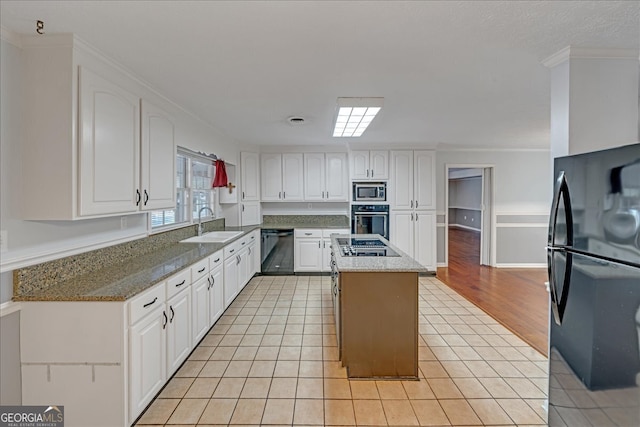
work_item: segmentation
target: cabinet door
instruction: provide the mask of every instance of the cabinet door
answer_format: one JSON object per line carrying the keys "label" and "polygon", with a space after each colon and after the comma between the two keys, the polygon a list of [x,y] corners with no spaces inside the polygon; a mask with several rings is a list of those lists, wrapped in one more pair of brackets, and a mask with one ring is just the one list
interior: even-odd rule
{"label": "cabinet door", "polygon": [[389,178],[389,152],[385,150],[386,151],[370,151],[370,170],[369,175],[370,179],[375,180],[385,180]]}
{"label": "cabinet door", "polygon": [[414,257],[419,263],[428,268],[435,271],[436,267],[436,216],[434,212],[415,212],[415,242],[414,246],[415,250]]}
{"label": "cabinet door", "polygon": [[351,151],[350,156],[350,174],[352,180],[365,180],[369,179],[369,151]]}
{"label": "cabinet door", "polygon": [[306,201],[322,201],[325,197],[325,155],[322,153],[304,153],[304,197]]}
{"label": "cabinet door", "polygon": [[303,155],[300,153],[290,153],[282,155],[282,199],[285,201],[300,201],[304,200],[303,187],[304,174],[303,173]]}
{"label": "cabinet door", "polygon": [[225,308],[229,306],[235,297],[237,293],[238,273],[238,261],[236,255],[231,255],[229,258],[225,259],[224,268],[224,294]]}
{"label": "cabinet door", "polygon": [[192,348],[191,337],[191,288],[187,288],[168,301],[167,306],[167,314],[169,318],[169,322],[167,328],[167,378],[173,375],[190,353]]}
{"label": "cabinet door", "polygon": [[140,190],[142,197],[140,204],[140,210],[154,210],[175,208],[176,202],[176,176],[175,167],[176,157],[175,134],[174,125],[171,118],[162,110],[143,100],[141,104],[141,162],[140,167],[141,175]]}
{"label": "cabinet door", "polygon": [[192,342],[194,346],[205,336],[209,328],[209,300],[210,278],[207,274],[192,285]]}
{"label": "cabinet door", "polygon": [[261,209],[260,202],[251,201],[247,202],[243,202],[241,205],[241,225],[255,225],[261,223]]}
{"label": "cabinet door", "polygon": [[330,265],[331,259],[331,238],[322,238],[322,247],[321,252],[322,250],[321,270],[320,271],[324,272],[331,271]]}
{"label": "cabinet door", "polygon": [[259,157],[257,153],[241,152],[241,157],[242,191],[241,196],[243,201],[259,201],[260,179]]}
{"label": "cabinet door", "polygon": [[251,237],[251,245],[253,257],[252,277],[256,273],[261,273],[261,264],[262,260],[261,255],[262,255],[261,234],[260,230],[253,230]]}
{"label": "cabinet door", "polygon": [[139,187],[140,142],[139,125],[139,98],[84,68],[80,68],[79,113],[79,212],[80,216],[125,213],[138,212],[137,202],[142,198]]}
{"label": "cabinet door", "polygon": [[261,156],[260,180],[261,184],[261,201],[278,201],[282,199],[282,155],[280,154],[263,153]]}
{"label": "cabinet door", "polygon": [[142,319],[131,328],[129,338],[130,342],[129,365],[129,393],[131,418],[135,419],[144,409],[162,387],[166,380],[166,335],[165,330],[168,319],[163,305]]}
{"label": "cabinet door", "polygon": [[401,250],[410,256],[414,254],[413,248],[414,242],[414,213],[411,211],[392,211],[390,215],[390,241]]}
{"label": "cabinet door", "polygon": [[257,244],[253,241],[249,244],[248,251],[248,267],[247,269],[248,273],[247,282],[251,279],[257,271],[256,268],[256,260],[259,256],[259,252],[256,250]]}
{"label": "cabinet door", "polygon": [[422,210],[435,210],[435,154],[431,151],[414,151],[414,198],[415,208]]}
{"label": "cabinet door", "polygon": [[347,153],[327,153],[325,161],[326,177],[325,195],[325,200],[332,201],[348,201],[349,195],[349,183],[347,159]]}
{"label": "cabinet door", "polygon": [[238,287],[237,292],[239,293],[244,287],[248,282],[252,275],[250,271],[252,267],[252,261],[250,257],[250,252],[248,247],[238,253],[239,260],[238,273]]}
{"label": "cabinet door", "polygon": [[414,206],[413,191],[413,181],[414,177],[413,170],[413,155],[412,151],[391,151],[391,161],[389,187],[387,193],[389,204],[392,209],[412,209]]}
{"label": "cabinet door", "polygon": [[223,265],[220,265],[219,267],[211,271],[210,276],[212,283],[209,293],[210,300],[209,304],[210,310],[210,317],[209,322],[210,326],[214,324],[224,311],[225,307],[223,282],[224,280]]}
{"label": "cabinet door", "polygon": [[313,238],[312,239],[306,238],[296,238],[294,244],[295,248],[294,259],[294,272],[317,272],[321,271],[322,250],[321,247],[321,239]]}

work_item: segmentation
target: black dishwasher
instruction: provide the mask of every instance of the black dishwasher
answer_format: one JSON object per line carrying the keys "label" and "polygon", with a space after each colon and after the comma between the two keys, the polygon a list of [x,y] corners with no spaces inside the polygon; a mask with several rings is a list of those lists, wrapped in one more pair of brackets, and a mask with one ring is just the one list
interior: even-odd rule
{"label": "black dishwasher", "polygon": [[262,229],[261,236],[261,255],[262,253],[261,272],[262,275],[294,275],[294,233],[293,229]]}

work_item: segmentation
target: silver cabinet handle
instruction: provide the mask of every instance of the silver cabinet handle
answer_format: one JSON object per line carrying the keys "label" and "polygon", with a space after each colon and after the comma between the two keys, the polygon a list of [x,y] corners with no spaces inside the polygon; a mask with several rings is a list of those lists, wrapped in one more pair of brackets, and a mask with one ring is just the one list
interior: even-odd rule
{"label": "silver cabinet handle", "polygon": [[410,207],[413,208],[414,207],[413,204],[413,200],[411,200],[410,203]]}
{"label": "silver cabinet handle", "polygon": [[418,208],[418,200],[416,200],[415,203],[415,207]]}
{"label": "silver cabinet handle", "polygon": [[418,214],[416,211],[415,216],[415,221],[418,221]]}
{"label": "silver cabinet handle", "polygon": [[283,191],[283,199],[286,199],[286,192]]}
{"label": "silver cabinet handle", "polygon": [[411,216],[411,221],[415,220],[414,219],[414,214],[412,211]]}
{"label": "silver cabinet handle", "polygon": [[282,192],[279,192],[279,199],[283,198],[282,197]]}
{"label": "silver cabinet handle", "polygon": [[375,170],[371,169],[371,176],[373,179],[374,175],[374,171]]}
{"label": "silver cabinet handle", "polygon": [[367,169],[366,172],[366,176],[369,177],[369,169]]}
{"label": "silver cabinet handle", "polygon": [[318,247],[321,248],[321,243],[322,242],[318,241]]}

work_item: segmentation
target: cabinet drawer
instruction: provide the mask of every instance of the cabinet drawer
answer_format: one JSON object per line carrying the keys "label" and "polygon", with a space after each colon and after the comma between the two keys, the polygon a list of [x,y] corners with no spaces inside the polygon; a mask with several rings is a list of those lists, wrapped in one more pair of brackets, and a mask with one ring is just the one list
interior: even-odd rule
{"label": "cabinet drawer", "polygon": [[333,234],[350,234],[350,230],[345,228],[346,229],[323,229],[322,232],[323,237],[328,238]]}
{"label": "cabinet drawer", "polygon": [[208,274],[209,266],[209,262],[208,258],[200,261],[191,266],[191,279],[192,283],[194,283],[201,278]]}
{"label": "cabinet drawer", "polygon": [[322,230],[320,229],[295,229],[295,230],[294,234],[295,238],[317,238],[322,237]]}
{"label": "cabinet drawer", "polygon": [[182,290],[190,286],[191,282],[191,275],[189,269],[185,269],[171,277],[167,281],[167,300]]}
{"label": "cabinet drawer", "polygon": [[209,257],[209,269],[212,270],[219,266],[223,264],[223,251],[221,250],[216,252]]}
{"label": "cabinet drawer", "polygon": [[236,241],[231,244],[224,247],[224,259],[228,259],[229,257],[237,255],[240,249],[240,241]]}
{"label": "cabinet drawer", "polygon": [[130,325],[134,325],[136,322],[163,305],[165,302],[165,292],[166,282],[163,282],[155,286],[141,295],[131,300],[129,305],[130,315]]}

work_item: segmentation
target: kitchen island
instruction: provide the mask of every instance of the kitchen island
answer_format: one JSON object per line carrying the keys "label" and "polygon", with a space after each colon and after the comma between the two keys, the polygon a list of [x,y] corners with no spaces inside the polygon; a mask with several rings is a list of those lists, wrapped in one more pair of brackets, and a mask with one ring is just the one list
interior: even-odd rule
{"label": "kitchen island", "polygon": [[[332,235],[332,293],[340,358],[349,378],[418,379],[418,273],[428,273],[427,269],[378,235],[352,235],[348,236]],[[353,256],[358,250],[345,250],[345,241],[357,243],[356,239],[371,239],[382,243],[385,249],[365,249],[360,256]]]}

